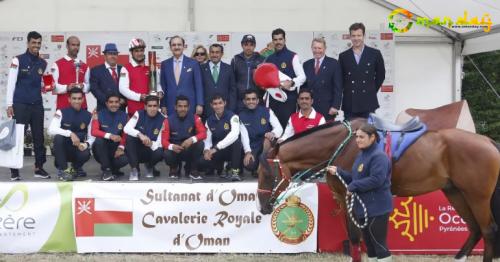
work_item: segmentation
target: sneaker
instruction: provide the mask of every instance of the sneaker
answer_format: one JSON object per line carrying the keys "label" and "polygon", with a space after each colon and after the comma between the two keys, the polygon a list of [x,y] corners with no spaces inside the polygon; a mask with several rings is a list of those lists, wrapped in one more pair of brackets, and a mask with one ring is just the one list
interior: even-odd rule
{"label": "sneaker", "polygon": [[35,178],[50,179],[51,177],[43,168],[39,168],[39,169],[34,171],[34,176]]}
{"label": "sneaker", "polygon": [[138,169],[135,169],[133,168],[130,173],[129,177],[129,181],[138,181],[139,179],[139,174],[137,170]]}
{"label": "sneaker", "polygon": [[154,172],[153,168],[146,168],[146,172],[145,177],[151,179],[149,178],[154,178]]}
{"label": "sneaker", "polygon": [[22,179],[20,179],[19,170],[15,169],[16,170],[11,170],[11,176],[10,180],[13,181],[18,181]]}
{"label": "sneaker", "polygon": [[169,178],[173,179],[177,179],[179,178],[178,169],[176,168],[172,168],[171,166],[169,173]]}
{"label": "sneaker", "polygon": [[73,180],[73,176],[71,172],[70,168],[65,169],[67,170],[58,169],[58,176],[59,180],[64,181],[71,181]]}
{"label": "sneaker", "polygon": [[194,171],[193,172],[189,174],[189,178],[193,179],[191,180],[195,180],[199,181],[204,179],[203,178],[198,172]]}
{"label": "sneaker", "polygon": [[111,171],[112,170],[105,170],[102,175],[102,180],[105,181],[110,181],[114,180],[114,176]]}
{"label": "sneaker", "polygon": [[87,174],[83,169],[81,166],[80,168],[76,169],[76,171],[73,167],[73,171],[74,169],[75,171],[75,176],[78,177],[86,177],[87,175]]}
{"label": "sneaker", "polygon": [[229,177],[231,181],[236,182],[242,181],[241,177],[239,175],[239,170],[237,169],[232,169],[230,173],[230,175],[228,175],[228,179]]}

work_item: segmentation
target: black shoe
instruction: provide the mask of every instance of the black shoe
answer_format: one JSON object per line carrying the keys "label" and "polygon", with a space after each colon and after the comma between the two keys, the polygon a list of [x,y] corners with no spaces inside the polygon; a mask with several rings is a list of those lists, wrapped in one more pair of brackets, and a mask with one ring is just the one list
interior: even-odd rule
{"label": "black shoe", "polygon": [[125,173],[119,170],[113,170],[112,173],[115,177],[120,177],[125,175]]}
{"label": "black shoe", "polygon": [[114,176],[110,170],[105,170],[102,175],[102,180],[105,181],[110,181],[114,180]]}
{"label": "black shoe", "polygon": [[86,177],[87,175],[87,174],[83,169],[81,166],[80,168],[76,169],[76,175],[74,176],[79,177]]}
{"label": "black shoe", "polygon": [[52,177],[42,168],[37,168],[39,169],[34,171],[34,177],[36,178],[49,179]]}
{"label": "black shoe", "polygon": [[10,180],[13,181],[19,181],[20,179],[19,171],[18,169],[14,169],[12,170],[11,171],[11,176]]}
{"label": "black shoe", "polygon": [[158,170],[154,167],[153,168],[153,176],[155,177],[159,177],[160,175],[160,171]]}
{"label": "black shoe", "polygon": [[169,178],[174,179],[178,179],[179,177],[178,169],[174,168],[170,168],[169,174]]}
{"label": "black shoe", "polygon": [[59,169],[58,172],[58,176],[59,180],[64,181],[73,181],[73,176],[71,172],[71,168],[66,168],[68,169],[64,170]]}

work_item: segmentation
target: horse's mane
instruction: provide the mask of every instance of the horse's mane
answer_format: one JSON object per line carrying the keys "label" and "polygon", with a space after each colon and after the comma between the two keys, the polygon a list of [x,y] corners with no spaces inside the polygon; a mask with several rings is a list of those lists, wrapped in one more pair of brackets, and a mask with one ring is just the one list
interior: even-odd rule
{"label": "horse's mane", "polygon": [[281,145],[282,146],[285,144],[298,139],[305,136],[309,135],[317,131],[336,126],[342,123],[341,121],[330,121],[322,125],[317,126],[297,134],[295,134],[291,137],[282,142]]}

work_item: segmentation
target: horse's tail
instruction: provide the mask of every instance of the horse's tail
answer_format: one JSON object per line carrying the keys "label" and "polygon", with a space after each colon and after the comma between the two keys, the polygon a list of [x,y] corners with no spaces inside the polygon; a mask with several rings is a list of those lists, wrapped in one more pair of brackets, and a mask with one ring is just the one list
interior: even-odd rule
{"label": "horse's tail", "polygon": [[279,151],[280,144],[279,142],[278,144],[276,139],[271,142],[271,146],[266,150],[263,150],[259,157],[259,162],[266,170],[270,175],[272,172],[271,166],[269,164],[267,160],[269,158],[273,158],[277,156]]}
{"label": "horse's tail", "polygon": [[[491,208],[494,219],[497,226],[496,227],[496,231],[494,241],[494,257],[500,257],[500,204],[500,171],[498,176],[496,185],[495,190],[492,196],[491,203]],[[492,142],[500,153],[500,143],[495,143],[497,142],[493,141]]]}

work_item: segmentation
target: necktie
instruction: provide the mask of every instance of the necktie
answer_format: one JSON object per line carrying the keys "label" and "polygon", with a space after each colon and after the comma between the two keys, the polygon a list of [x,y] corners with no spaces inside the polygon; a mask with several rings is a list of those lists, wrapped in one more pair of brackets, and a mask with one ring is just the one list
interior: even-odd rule
{"label": "necktie", "polygon": [[218,67],[219,66],[215,65],[213,66],[212,75],[213,79],[215,83],[217,83],[218,77],[219,76]]}
{"label": "necktie", "polygon": [[116,72],[116,68],[114,67],[110,67],[112,77],[116,84],[117,82],[118,84],[118,77]]}
{"label": "necktie", "polygon": [[177,86],[179,84],[180,76],[180,60],[176,60],[176,62],[174,72],[176,82]]}
{"label": "necktie", "polygon": [[319,72],[320,66],[320,60],[318,59],[316,59],[315,67],[314,70],[316,76]]}

